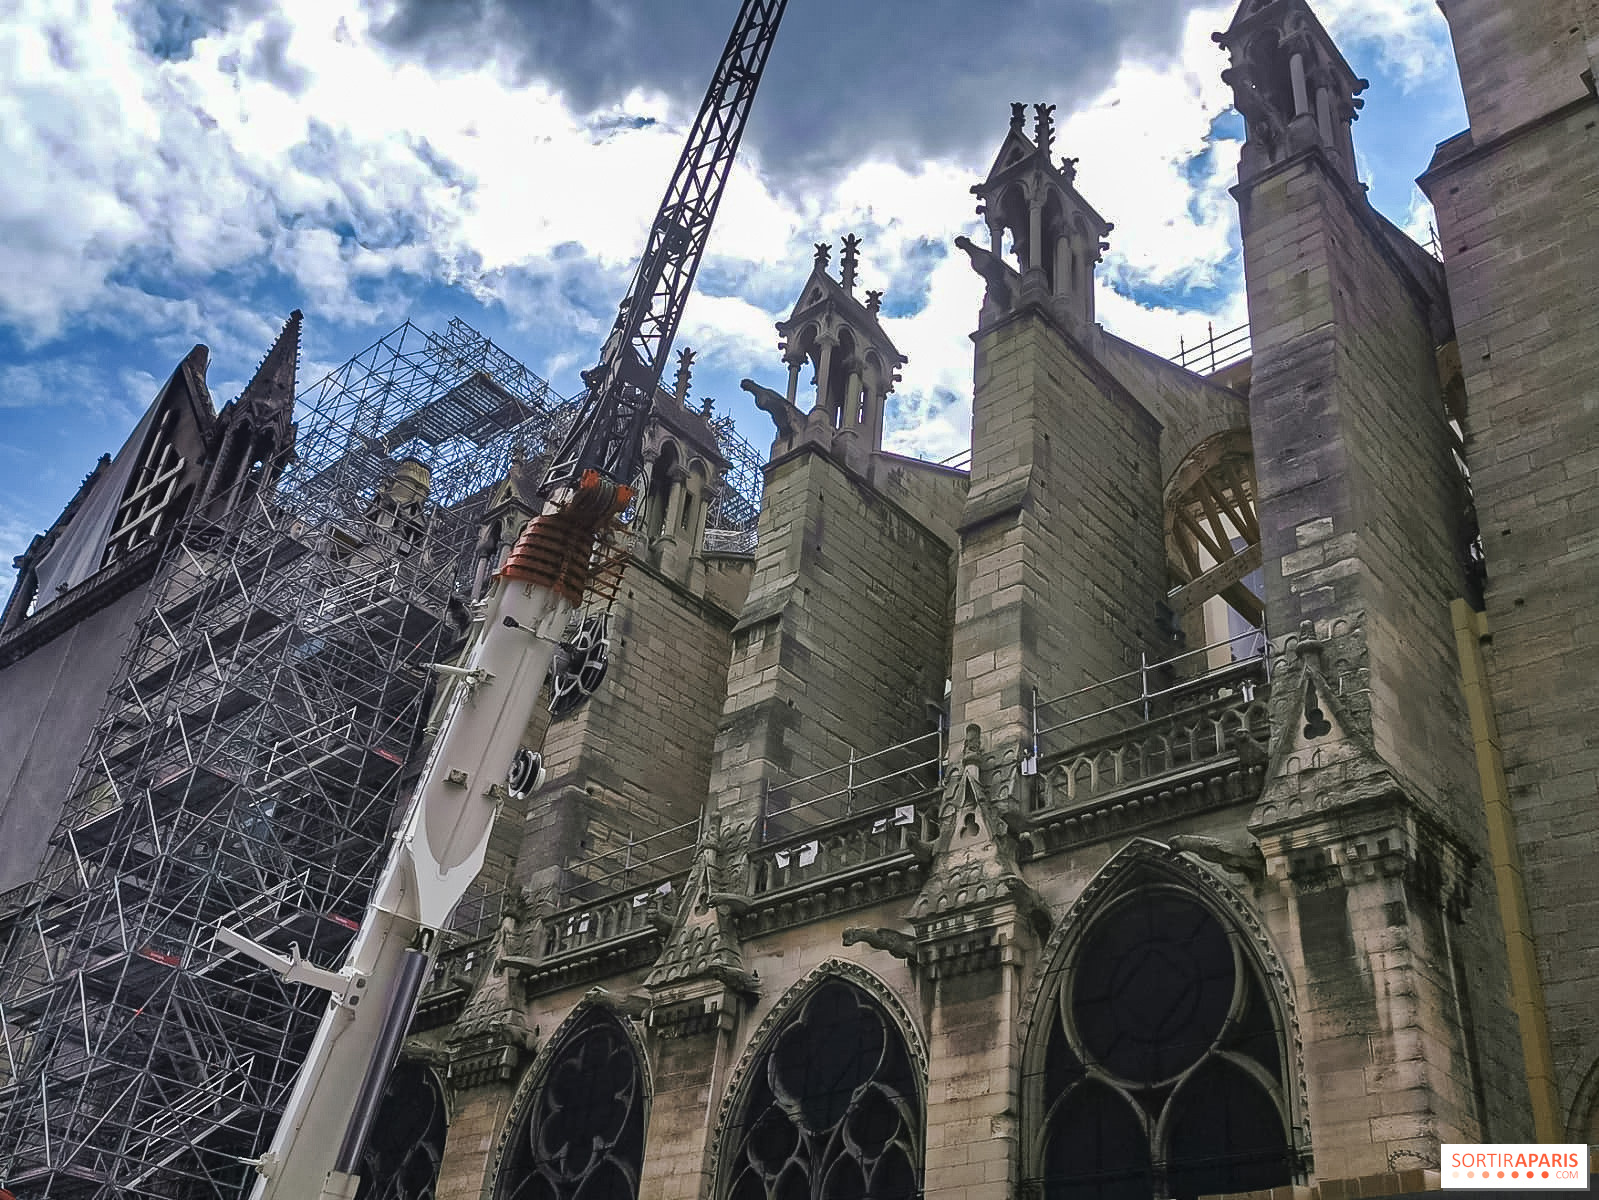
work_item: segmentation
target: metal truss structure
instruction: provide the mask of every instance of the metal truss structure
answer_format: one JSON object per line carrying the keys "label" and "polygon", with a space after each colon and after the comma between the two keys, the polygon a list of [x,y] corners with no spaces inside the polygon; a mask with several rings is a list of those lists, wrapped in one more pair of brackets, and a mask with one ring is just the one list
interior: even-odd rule
{"label": "metal truss structure", "polygon": [[295,445],[241,484],[239,495],[192,516],[174,537],[76,777],[40,878],[0,910],[0,1181],[28,1199],[240,1196],[252,1175],[244,1162],[265,1147],[325,1003],[324,994],[285,981],[212,940],[219,924],[321,966],[337,969],[366,904],[428,715],[430,664],[451,656],[468,623],[466,604],[479,517],[519,446],[528,459],[546,456],[571,412],[545,382],[458,320],[438,335],[405,324],[300,395]]}

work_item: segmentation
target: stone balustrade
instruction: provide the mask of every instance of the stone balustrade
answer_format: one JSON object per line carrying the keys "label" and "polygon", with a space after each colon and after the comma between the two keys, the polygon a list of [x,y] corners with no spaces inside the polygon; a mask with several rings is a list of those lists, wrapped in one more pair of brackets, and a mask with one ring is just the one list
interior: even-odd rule
{"label": "stone balustrade", "polygon": [[1041,757],[1028,806],[1029,827],[1022,836],[1023,855],[1035,857],[1147,824],[1250,799],[1258,793],[1263,778],[1269,725],[1264,681],[1245,687],[1220,687],[1180,712]]}

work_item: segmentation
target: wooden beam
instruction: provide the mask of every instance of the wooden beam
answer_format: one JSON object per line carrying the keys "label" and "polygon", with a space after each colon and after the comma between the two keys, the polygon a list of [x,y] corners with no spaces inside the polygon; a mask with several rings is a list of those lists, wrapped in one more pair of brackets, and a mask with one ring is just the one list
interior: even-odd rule
{"label": "wooden beam", "polygon": [[1240,581],[1263,564],[1261,546],[1257,541],[1168,594],[1167,603],[1177,614],[1183,614],[1216,595],[1221,595],[1246,618],[1257,624],[1263,612],[1260,602]]}

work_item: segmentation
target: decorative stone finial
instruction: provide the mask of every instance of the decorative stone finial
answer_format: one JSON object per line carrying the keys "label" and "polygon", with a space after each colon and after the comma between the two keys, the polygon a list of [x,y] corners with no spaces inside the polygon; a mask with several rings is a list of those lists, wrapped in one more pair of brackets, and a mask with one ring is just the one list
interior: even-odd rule
{"label": "decorative stone finial", "polygon": [[880,312],[883,295],[883,290],[868,290],[865,294],[866,299],[865,306],[868,312],[875,316]]}
{"label": "decorative stone finial", "polygon": [[692,374],[692,366],[696,356],[692,348],[684,347],[678,354],[678,365],[674,385],[674,396],[679,405],[685,405],[688,397]]}
{"label": "decorative stone finial", "polygon": [[828,242],[814,244],[815,252],[814,265],[819,268],[825,269],[830,261],[831,246]]}
{"label": "decorative stone finial", "polygon": [[1015,102],[1011,103],[1010,133],[1022,133],[1025,119],[1025,112],[1026,106],[1024,102]]}
{"label": "decorative stone finial", "polygon": [[710,397],[703,397],[700,415],[708,419],[712,418],[714,411],[714,399]]}
{"label": "decorative stone finial", "polygon": [[1295,649],[1298,656],[1302,660],[1312,658],[1317,660],[1318,666],[1323,647],[1317,637],[1314,625],[1310,620],[1302,620],[1299,629],[1298,639]]}
{"label": "decorative stone finial", "polygon": [[853,294],[858,264],[858,253],[860,238],[852,233],[844,236],[842,240],[841,267],[841,284],[847,294]]}
{"label": "decorative stone finial", "polygon": [[1052,104],[1036,103],[1034,107],[1035,117],[1035,142],[1038,149],[1046,157],[1050,154],[1054,138],[1053,113],[1056,106]]}
{"label": "decorative stone finial", "polygon": [[1077,173],[1077,164],[1079,159],[1075,157],[1062,157],[1060,165],[1060,170],[1068,183],[1074,183]]}

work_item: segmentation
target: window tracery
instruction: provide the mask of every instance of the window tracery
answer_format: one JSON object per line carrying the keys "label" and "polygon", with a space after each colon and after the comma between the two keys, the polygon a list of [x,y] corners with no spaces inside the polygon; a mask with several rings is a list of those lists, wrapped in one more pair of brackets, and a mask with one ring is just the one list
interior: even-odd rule
{"label": "window tracery", "polygon": [[1093,921],[1058,976],[1042,1060],[1027,1083],[1030,1102],[1039,1115],[1040,1149],[1033,1171],[1045,1200],[1148,1200],[1153,1196],[1187,1198],[1290,1184],[1294,1170],[1280,1034],[1264,984],[1239,936],[1196,898],[1176,886],[1147,885],[1114,902]]}
{"label": "window tracery", "polygon": [[644,1083],[633,1044],[614,1017],[596,1011],[564,1039],[526,1113],[519,1117],[496,1194],[497,1200],[636,1200],[645,1139]]}
{"label": "window tracery", "polygon": [[355,1200],[434,1200],[446,1134],[445,1100],[437,1083],[426,1067],[401,1061],[391,1074],[379,1112],[362,1153],[361,1182]]}
{"label": "window tracery", "polygon": [[820,984],[755,1061],[732,1147],[726,1196],[731,1200],[910,1200],[919,1195],[922,1114],[918,1088],[905,1041],[878,1004],[853,985],[837,979]]}
{"label": "window tracery", "polygon": [[173,409],[167,408],[149,437],[140,463],[119,505],[101,564],[110,565],[161,534],[183,514],[179,488],[187,462],[179,453],[173,439],[176,422]]}

